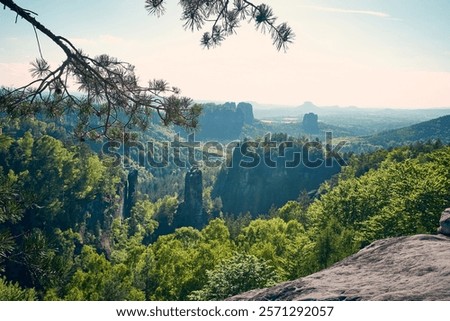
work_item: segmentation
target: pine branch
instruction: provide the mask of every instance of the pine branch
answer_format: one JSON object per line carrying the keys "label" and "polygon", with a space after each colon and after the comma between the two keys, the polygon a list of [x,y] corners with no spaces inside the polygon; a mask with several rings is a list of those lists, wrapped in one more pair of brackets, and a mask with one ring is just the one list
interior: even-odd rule
{"label": "pine branch", "polygon": [[[151,110],[157,110],[165,124],[174,124],[186,127],[195,127],[197,123],[196,119],[200,113],[200,108],[192,104],[192,100],[188,98],[179,96],[179,90],[162,81],[150,81],[147,86],[138,85],[138,79],[134,71],[134,66],[106,55],[91,58],[73,45],[68,39],[56,35],[35,19],[30,11],[22,8],[10,0],[0,0],[6,10],[7,7],[25,20],[55,43],[66,54],[66,59],[56,68],[52,70],[46,61],[42,57],[35,62],[31,71],[35,79],[23,86],[15,89],[0,88],[0,111],[5,111],[10,115],[18,117],[35,114],[39,112],[46,112],[48,116],[58,116],[68,112],[77,114],[79,120],[76,134],[82,139],[87,136],[91,138],[98,138],[102,137],[115,138],[110,135],[115,132],[119,135],[131,126],[137,126],[141,129],[147,128],[151,120]],[[71,82],[77,83],[79,92],[86,95],[79,97],[70,93],[67,85]]]}
{"label": "pine branch", "polygon": [[[236,0],[232,1],[228,0],[181,0],[180,4],[183,8],[182,20],[184,21],[184,27],[193,31],[200,29],[207,23],[211,24],[210,31],[204,33],[201,39],[201,45],[207,48],[215,47],[221,44],[224,39],[228,36],[235,33],[235,29],[239,27],[239,22],[247,20],[254,21],[256,28],[264,32],[269,31],[277,50],[287,50],[289,44],[293,42],[295,35],[292,30],[286,23],[276,24],[277,18],[273,15],[273,11],[268,5],[262,4],[258,5],[246,0]],[[164,0],[146,0],[146,7],[149,13],[160,15],[163,13]]]}

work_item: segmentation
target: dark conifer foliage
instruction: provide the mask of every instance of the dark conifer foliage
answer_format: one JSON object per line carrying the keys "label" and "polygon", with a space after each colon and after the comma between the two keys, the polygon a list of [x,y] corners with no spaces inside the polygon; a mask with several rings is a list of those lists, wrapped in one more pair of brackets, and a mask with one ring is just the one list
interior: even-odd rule
{"label": "dark conifer foliage", "polygon": [[[55,118],[64,115],[75,115],[79,121],[74,134],[82,140],[88,138],[92,139],[121,137],[123,132],[131,130],[144,130],[149,127],[154,111],[160,117],[165,125],[173,124],[189,128],[196,128],[202,106],[193,103],[192,99],[181,96],[181,91],[164,80],[151,80],[144,84],[139,81],[133,65],[105,54],[92,57],[73,45],[70,40],[51,31],[36,19],[37,14],[18,5],[13,0],[2,0],[3,8],[9,9],[33,26],[41,55],[32,64],[31,73],[34,79],[29,83],[17,88],[0,88],[0,111],[14,117],[22,117],[42,113]],[[204,46],[209,48],[217,45],[229,35],[234,33],[240,21],[249,19],[254,21],[258,29],[269,32],[277,49],[286,49],[286,45],[293,40],[294,35],[291,29],[285,24],[276,25],[276,19],[271,9],[265,5],[255,5],[247,1],[230,1],[180,1],[183,11],[184,27],[191,30],[200,29],[207,23],[212,23],[211,31],[205,33],[201,41]],[[65,54],[65,60],[58,66],[52,68],[43,56],[37,32],[42,33],[57,45]],[[163,15],[165,1],[159,0],[146,1],[146,8],[150,14]],[[77,84],[78,93],[69,90],[69,84]]]}
{"label": "dark conifer foliage", "polygon": [[[204,33],[201,40],[201,44],[207,48],[214,47],[218,45],[230,35],[235,34],[237,29],[242,21],[249,21],[254,22],[256,29],[260,30],[264,33],[269,32],[274,44],[278,50],[286,50],[288,44],[292,42],[295,36],[291,28],[285,23],[277,24],[277,19],[271,7],[265,4],[256,5],[249,1],[243,0],[226,1],[220,0],[183,0],[179,2],[183,9],[182,18],[185,28],[191,30],[199,30],[204,28],[207,23],[210,30]],[[150,14],[154,14],[158,16],[164,14],[165,10],[164,5],[166,1],[162,0],[146,0],[146,8]]]}

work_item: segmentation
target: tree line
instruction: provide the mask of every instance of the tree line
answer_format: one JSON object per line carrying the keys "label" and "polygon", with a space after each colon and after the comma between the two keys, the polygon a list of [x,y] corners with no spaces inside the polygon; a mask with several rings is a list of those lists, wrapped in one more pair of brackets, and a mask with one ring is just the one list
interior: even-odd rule
{"label": "tree line", "polygon": [[125,178],[122,170],[109,167],[97,155],[79,145],[68,146],[47,135],[36,137],[26,131],[21,137],[0,136],[0,298],[6,300],[219,300],[240,292],[298,278],[327,267],[378,239],[406,235],[435,232],[442,209],[449,205],[450,148],[436,143],[423,143],[365,155],[355,155],[341,173],[321,185],[316,200],[305,194],[257,218],[244,215],[233,217],[221,214],[201,230],[185,226],[155,240],[151,237],[160,223],[160,217],[169,217],[178,203],[176,198],[167,197],[154,202],[144,198],[136,202],[129,217],[122,217],[120,209],[123,196],[119,193]]}

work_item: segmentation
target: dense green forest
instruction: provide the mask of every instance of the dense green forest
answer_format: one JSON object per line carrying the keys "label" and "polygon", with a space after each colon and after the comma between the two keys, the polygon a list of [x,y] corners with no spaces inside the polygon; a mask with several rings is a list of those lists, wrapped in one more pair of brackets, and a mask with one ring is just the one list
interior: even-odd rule
{"label": "dense green forest", "polygon": [[[221,300],[238,293],[291,280],[322,270],[380,239],[422,233],[435,233],[442,210],[450,205],[450,148],[448,138],[449,110],[394,111],[316,106],[308,102],[294,109],[275,108],[256,120],[250,103],[198,104],[164,79],[139,80],[141,75],[132,64],[106,54],[91,57],[77,46],[85,37],[100,47],[110,48],[101,39],[108,40],[127,39],[120,44],[151,68],[157,64],[175,72],[188,85],[196,83],[201,92],[215,97],[213,87],[223,88],[222,95],[251,95],[252,90],[272,92],[270,100],[292,94],[298,99],[320,83],[320,96],[331,94],[352,88],[351,82],[334,80],[349,67],[344,60],[358,61],[358,70],[374,70],[374,59],[359,56],[336,48],[325,54],[317,49],[342,42],[324,38],[325,32],[305,37],[315,41],[306,57],[286,62],[262,55],[263,48],[255,43],[234,51],[236,61],[220,54],[212,66],[206,57],[192,60],[193,52],[175,34],[163,32],[169,24],[148,25],[150,32],[141,34],[142,27],[123,28],[139,17],[118,9],[124,23],[102,21],[106,35],[90,23],[99,19],[84,19],[85,28],[69,31],[66,12],[77,26],[83,17],[80,5],[55,12],[50,4],[42,15],[11,0],[0,0],[10,24],[33,26],[32,38],[5,29],[5,67],[8,73],[22,74],[23,59],[33,52],[21,45],[35,38],[39,55],[29,70],[33,79],[15,88],[0,86],[0,300]],[[286,51],[296,36],[288,23],[280,22],[270,6],[246,1],[179,1],[182,23],[187,30],[204,31],[199,43],[207,49],[215,47],[237,31],[244,20],[270,37],[276,49]],[[397,13],[302,6],[300,9],[369,15],[396,20]],[[166,1],[145,1],[146,13],[160,17],[166,11]],[[357,73],[347,79],[385,79],[391,74]],[[192,132],[211,149],[191,152],[196,142]],[[287,86],[286,72],[300,75],[293,87]],[[379,53],[408,51],[389,48],[376,41]],[[340,143],[331,141],[330,132],[348,143],[333,153]],[[373,95],[373,86],[366,82],[358,94],[365,97],[365,85]],[[345,26],[360,21],[345,15]],[[164,155],[167,146],[176,147],[174,155]],[[392,96],[391,88],[381,86],[378,91]],[[302,62],[320,68],[311,74]],[[234,63],[228,74],[216,63],[227,69],[225,61]],[[434,96],[438,91],[418,91],[423,96]],[[392,63],[403,67],[404,54]],[[52,30],[52,26],[69,34],[67,38]],[[374,34],[364,39],[383,39],[383,35]],[[135,47],[132,43],[148,43],[149,47]],[[409,39],[407,33],[398,33],[399,39]],[[15,87],[19,78],[5,81]],[[417,125],[412,124],[437,117],[441,118]],[[339,20],[335,19],[337,31],[330,34],[339,35]],[[173,52],[181,53],[179,66]],[[423,83],[440,84],[425,77]],[[49,48],[51,42],[63,57]],[[403,86],[406,92],[420,86]],[[160,58],[170,58],[165,67]],[[262,78],[263,87],[253,87]],[[418,61],[432,61],[423,55]],[[393,68],[380,65],[379,71]],[[250,47],[259,49],[254,56]],[[220,165],[206,166],[207,161]],[[61,61],[54,65],[54,56]],[[441,43],[437,37],[430,40]]]}
{"label": "dense green forest", "polygon": [[[220,201],[210,196],[218,172],[205,170],[203,204],[208,220],[203,228],[184,226],[176,229],[171,225],[181,197],[176,193],[155,197],[148,186],[157,175],[143,168],[138,188],[129,213],[124,213],[125,189],[130,169],[112,165],[108,159],[95,151],[95,145],[74,143],[60,126],[32,119],[24,123],[6,126],[0,140],[0,300],[219,300],[244,291],[298,278],[327,267],[378,239],[420,233],[435,233],[441,210],[450,204],[450,148],[439,142],[422,143],[351,156],[340,173],[323,182],[314,195],[303,192],[298,197],[257,216],[243,213],[223,213]],[[183,171],[171,174],[183,188]],[[274,188],[280,188],[279,183],[274,181]]]}
{"label": "dense green forest", "polygon": [[397,146],[402,143],[408,142],[423,141],[434,139],[438,139],[446,143],[449,143],[450,131],[450,115],[441,117],[409,126],[384,132],[379,133],[366,138],[370,144],[379,145],[386,147]]}

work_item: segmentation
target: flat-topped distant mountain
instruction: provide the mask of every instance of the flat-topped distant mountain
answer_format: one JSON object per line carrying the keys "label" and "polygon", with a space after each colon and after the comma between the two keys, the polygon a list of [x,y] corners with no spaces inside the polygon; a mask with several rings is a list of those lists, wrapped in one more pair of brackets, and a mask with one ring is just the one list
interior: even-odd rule
{"label": "flat-topped distant mountain", "polygon": [[[309,134],[303,125],[304,115],[313,114],[318,116],[318,137],[324,137],[324,132],[332,132],[334,137],[361,137],[370,144],[382,146],[392,146],[421,140],[438,139],[447,142],[449,122],[450,108],[418,109],[370,109],[354,107],[324,106],[318,106],[311,102],[306,102],[299,106],[295,107],[268,105],[262,105],[255,103],[239,103],[230,102],[222,104],[205,103],[203,112],[199,119],[199,127],[196,131],[196,138],[202,140],[214,139],[228,141],[250,137],[260,137],[269,132],[274,133],[284,133],[296,137]],[[174,128],[184,136],[187,134],[181,129]]]}
{"label": "flat-topped distant mountain", "polygon": [[296,107],[279,106],[271,105],[264,105],[253,103],[255,118],[263,121],[275,123],[283,123],[287,118],[291,121],[301,122],[305,114],[310,113],[316,113],[319,117],[319,121],[328,125],[337,126],[350,132],[354,135],[366,136],[389,130],[405,127],[421,122],[430,120],[450,114],[450,108],[410,109],[378,108],[361,108],[353,106],[346,107],[334,106],[318,106],[311,102],[306,102],[301,105]]}
{"label": "flat-topped distant mountain", "polygon": [[254,109],[255,117],[259,119],[260,118],[277,116],[281,117],[294,116],[299,116],[311,112],[316,113],[320,116],[342,114],[357,114],[386,116],[390,115],[394,115],[399,117],[408,118],[421,116],[435,118],[445,115],[450,113],[450,107],[436,108],[420,108],[416,109],[410,108],[391,108],[387,107],[373,108],[363,108],[355,106],[340,106],[336,105],[328,106],[319,106],[309,101],[307,101],[302,104],[297,106],[275,105],[261,104],[254,102],[250,102]]}

